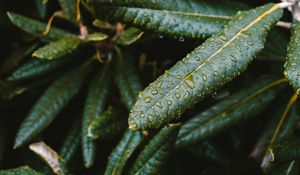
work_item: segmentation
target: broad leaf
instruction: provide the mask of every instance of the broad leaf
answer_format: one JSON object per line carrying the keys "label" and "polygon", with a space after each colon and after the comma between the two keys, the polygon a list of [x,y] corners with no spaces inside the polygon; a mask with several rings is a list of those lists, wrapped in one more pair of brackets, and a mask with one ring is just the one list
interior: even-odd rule
{"label": "broad leaf", "polygon": [[233,94],[229,97],[214,105],[208,109],[198,114],[183,124],[179,132],[178,137],[176,141],[176,147],[183,147],[198,142],[202,141],[219,133],[229,128],[230,127],[248,119],[261,111],[270,102],[275,98],[276,94],[276,88],[272,87],[268,88],[273,79],[269,77],[264,77],[254,83],[250,87],[241,90]]}
{"label": "broad leaf", "polygon": [[35,104],[21,125],[16,137],[15,142],[14,148],[17,148],[21,146],[26,142],[30,140],[38,134],[48,126],[55,118],[59,113],[69,102],[79,91],[86,74],[90,71],[90,63],[86,63],[86,64],[78,68],[73,70],[66,74],[62,76],[49,86],[49,87],[42,95]]}
{"label": "broad leaf", "polygon": [[130,1],[120,0],[113,1],[107,0],[89,0],[94,3],[99,17],[103,17],[117,19],[143,29],[153,31],[165,35],[178,38],[180,37],[193,38],[201,38],[209,36],[220,31],[224,24],[228,22],[231,18],[238,10],[247,8],[245,6],[235,2],[215,1],[180,0],[175,2],[171,0],[154,0],[150,1],[144,0],[128,0]]}
{"label": "broad leaf", "polygon": [[131,111],[129,119],[130,128],[134,130],[143,130],[151,128],[158,128],[172,121],[182,114],[185,110],[206,97],[228,82],[229,82],[246,70],[247,67],[259,51],[263,50],[265,38],[267,37],[267,32],[279,19],[282,15],[281,4],[273,4],[271,3],[258,8],[238,13],[224,28],[223,31],[213,36],[207,40],[201,45],[152,83],[143,91],[139,95],[138,99]]}
{"label": "broad leaf", "polygon": [[9,81],[19,81],[38,77],[47,73],[52,72],[52,71],[60,68],[71,60],[72,59],[67,58],[63,58],[61,59],[53,60],[49,61],[49,60],[36,59],[32,59],[26,62],[15,70],[12,73],[7,79]]}
{"label": "broad leaf", "polygon": [[0,170],[0,174],[3,175],[41,175],[43,174],[39,173],[27,166],[21,166],[21,167],[13,169],[5,170]]}
{"label": "broad leaf", "polygon": [[88,94],[86,99],[84,108],[82,126],[81,137],[83,157],[85,167],[90,167],[93,165],[95,157],[95,151],[96,149],[95,144],[93,139],[88,137],[88,128],[90,124],[90,123],[95,117],[99,115],[104,111],[106,100],[108,96],[108,92],[110,84],[110,71],[111,63],[107,63],[103,68],[102,66],[102,70],[97,71],[91,82],[89,86]]}
{"label": "broad leaf", "polygon": [[118,43],[116,44],[125,45],[130,45],[132,44],[141,38],[144,33],[144,32],[139,29],[134,27],[131,27],[129,28],[123,32],[119,38],[118,38],[116,42]]}
{"label": "broad leaf", "polygon": [[142,89],[142,85],[140,80],[136,69],[135,66],[133,57],[128,55],[126,53],[124,59],[122,58],[119,59],[117,64],[116,67],[114,80],[120,92],[124,102],[128,110],[130,110],[134,103],[140,90]]}
{"label": "broad leaf", "polygon": [[89,127],[88,128],[88,137],[95,139],[105,139],[118,134],[123,131],[126,127],[127,125],[125,121],[125,117],[121,110],[111,106],[109,106],[107,110],[99,115],[95,116],[90,123]]}
{"label": "broad leaf", "polygon": [[139,155],[133,164],[128,174],[130,175],[145,174],[150,175],[154,175],[159,174],[159,172],[172,150],[176,137],[178,133],[179,126],[180,125],[176,124],[174,125],[170,125],[165,127],[160,130],[158,134],[154,136],[154,137],[147,145],[144,149]]}
{"label": "broad leaf", "polygon": [[56,28],[52,26],[50,32],[45,36],[44,37],[43,33],[46,27],[46,24],[43,23],[27,17],[22,16],[16,13],[11,12],[7,12],[7,14],[12,23],[23,30],[35,36],[48,39],[49,40],[55,40],[60,39],[64,37],[76,37],[76,36],[72,34],[61,29]]}
{"label": "broad leaf", "polygon": [[294,22],[292,29],[291,39],[288,47],[288,51],[287,58],[285,66],[285,70],[284,73],[286,77],[297,93],[300,87],[300,42],[300,22]]}
{"label": "broad leaf", "polygon": [[50,60],[56,59],[66,55],[70,54],[79,46],[81,42],[79,38],[76,38],[70,37],[68,38],[63,38],[54,42],[52,42],[40,48],[33,53],[32,56],[35,57],[43,59]]}
{"label": "broad leaf", "polygon": [[142,141],[143,139],[142,135],[140,131],[135,131],[127,130],[123,136],[119,143],[114,150],[113,150],[108,159],[108,163],[107,167],[105,171],[105,175],[121,175],[123,171],[125,165],[127,161],[135,150],[139,145]]}

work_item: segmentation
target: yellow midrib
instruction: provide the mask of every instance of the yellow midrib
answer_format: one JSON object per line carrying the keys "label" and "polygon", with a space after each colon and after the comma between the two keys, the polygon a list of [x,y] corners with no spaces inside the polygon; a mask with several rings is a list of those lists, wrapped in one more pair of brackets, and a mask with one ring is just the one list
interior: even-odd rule
{"label": "yellow midrib", "polygon": [[[280,3],[277,3],[271,8],[270,9],[259,16],[257,18],[244,28],[240,30],[237,34],[224,45],[220,48],[206,60],[202,63],[194,70],[186,76],[185,77],[182,81],[178,84],[159,100],[157,101],[159,101],[170,94],[171,93],[172,93],[174,89],[178,88],[188,77],[198,70],[209,61],[216,55],[219,53],[226,47],[234,41],[237,37],[241,35],[250,28],[258,22],[263,18],[281,7]],[[146,113],[156,105],[154,104],[149,108],[144,112]]]}

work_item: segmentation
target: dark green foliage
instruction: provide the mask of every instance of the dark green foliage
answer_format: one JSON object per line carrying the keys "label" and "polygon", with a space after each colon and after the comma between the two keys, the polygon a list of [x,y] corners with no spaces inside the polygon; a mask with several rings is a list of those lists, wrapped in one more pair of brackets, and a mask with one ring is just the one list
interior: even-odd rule
{"label": "dark green foliage", "polygon": [[178,133],[179,128],[179,124],[175,124],[164,127],[160,130],[158,134],[154,136],[154,137],[139,155],[133,164],[128,174],[130,175],[137,174],[145,174],[149,175],[154,174],[152,175],[158,174],[160,170],[171,151]]}
{"label": "dark green foliage", "polygon": [[158,175],[184,175],[188,174],[211,175],[244,175],[277,174],[294,175],[299,174],[300,144],[299,132],[300,124],[298,95],[299,83],[300,2],[291,0],[274,1],[263,0],[123,0],[30,0],[26,1],[0,1],[0,175],[30,175],[34,174],[81,175],[103,174],[108,175]]}
{"label": "dark green foliage", "polygon": [[110,67],[111,63],[109,62],[96,72],[89,86],[89,88],[84,108],[82,126],[82,131],[81,135],[82,139],[82,146],[83,158],[85,166],[88,167],[92,166],[94,162],[95,156],[95,152],[96,150],[94,141],[92,138],[88,137],[88,129],[91,122],[95,117],[99,115],[104,111],[106,99],[107,99],[110,82],[111,81],[109,77],[110,73]]}
{"label": "dark green foliage", "polygon": [[78,68],[73,70],[61,77],[52,84],[43,94],[33,107],[21,125],[21,126],[16,137],[15,142],[14,148],[17,148],[23,145],[24,143],[29,141],[38,134],[50,124],[58,114],[69,102],[79,91],[82,83],[85,77],[90,69],[90,62]]}
{"label": "dark green foliage", "polygon": [[135,105],[130,112],[129,123],[132,129],[136,129],[143,130],[151,128],[158,128],[172,121],[182,114],[185,110],[206,97],[223,85],[231,80],[245,70],[256,54],[263,49],[267,32],[270,28],[282,15],[282,10],[274,4],[268,4],[253,10],[245,11],[237,14],[224,28],[223,31],[213,36],[207,40],[190,54],[189,54],[147,87],[140,95]]}

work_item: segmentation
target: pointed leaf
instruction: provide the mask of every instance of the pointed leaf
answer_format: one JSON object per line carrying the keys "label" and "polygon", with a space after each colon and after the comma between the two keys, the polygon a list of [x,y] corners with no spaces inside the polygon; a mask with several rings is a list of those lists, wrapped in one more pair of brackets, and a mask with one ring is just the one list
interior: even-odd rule
{"label": "pointed leaf", "polygon": [[71,59],[66,58],[62,58],[62,59],[51,60],[33,59],[30,60],[25,63],[15,70],[7,79],[9,81],[20,81],[32,78],[35,78],[50,72],[59,68],[69,62]]}
{"label": "pointed leaf", "polygon": [[88,36],[86,40],[89,41],[99,42],[104,40],[108,38],[108,36],[106,34],[97,32],[98,33],[93,33],[89,35]]}
{"label": "pointed leaf", "polygon": [[52,42],[40,48],[33,53],[32,56],[35,57],[48,60],[51,60],[59,58],[68,54],[71,54],[80,44],[80,39],[78,38],[68,37],[70,38],[63,38],[54,42]]}
{"label": "pointed leaf", "polygon": [[202,141],[219,133],[229,128],[230,127],[248,119],[261,111],[270,102],[275,98],[276,94],[276,88],[267,88],[274,79],[269,77],[264,77],[254,83],[249,88],[243,89],[239,91],[208,109],[198,114],[183,124],[179,132],[178,137],[176,141],[176,147],[183,147],[197,142]]}
{"label": "pointed leaf", "polygon": [[21,167],[13,169],[5,170],[0,170],[0,174],[3,175],[41,175],[43,174],[39,173],[27,166],[21,166]]}
{"label": "pointed leaf", "polygon": [[88,94],[86,99],[84,108],[82,126],[81,137],[83,158],[85,167],[90,167],[93,165],[95,157],[95,151],[96,149],[94,141],[92,138],[88,137],[88,128],[92,120],[103,112],[105,107],[105,103],[108,96],[108,92],[110,84],[110,75],[111,75],[110,71],[111,63],[107,63],[102,69],[98,71],[92,80],[90,85],[89,87]]}
{"label": "pointed leaf", "polygon": [[116,67],[115,76],[114,78],[122,97],[125,104],[128,110],[130,110],[134,103],[140,90],[142,89],[142,85],[135,67],[134,60],[132,56],[125,54],[125,55],[124,59],[120,59],[117,64]]}
{"label": "pointed leaf", "polygon": [[21,125],[16,137],[15,142],[15,148],[19,147],[30,140],[38,134],[48,126],[55,118],[58,114],[69,102],[79,91],[86,74],[90,71],[90,65],[86,65],[89,63],[86,64],[76,69],[69,72],[58,79],[47,89],[35,104]]}
{"label": "pointed leaf", "polygon": [[137,27],[173,37],[201,38],[209,36],[220,31],[224,24],[230,20],[232,15],[234,15],[239,9],[246,9],[245,6],[235,2],[218,1],[207,1],[185,0],[176,1],[168,0],[161,1],[157,0],[148,1],[146,0],[132,0],[128,1],[120,0],[113,1],[107,0],[89,0],[94,2],[98,16],[103,17],[116,19],[124,21],[125,23],[129,23]]}
{"label": "pointed leaf", "polygon": [[144,32],[139,29],[134,27],[131,27],[129,28],[123,32],[121,36],[116,40],[117,44],[124,45],[130,45],[132,44],[141,38],[144,33]]}
{"label": "pointed leaf", "polygon": [[131,156],[132,154],[142,141],[143,139],[142,135],[140,131],[135,131],[127,130],[123,136],[119,143],[114,149],[110,155],[108,159],[108,163],[107,167],[105,171],[105,175],[121,175],[123,171],[125,165],[127,161]]}
{"label": "pointed leaf", "polygon": [[300,88],[300,43],[300,22],[297,22],[295,21],[292,27],[292,31],[291,38],[288,48],[287,61],[286,59],[285,69],[284,73],[286,77],[289,81],[293,88],[297,91],[297,93]]}
{"label": "pointed leaf", "polygon": [[99,115],[94,117],[90,123],[89,127],[88,128],[88,137],[95,139],[104,139],[117,134],[121,132],[125,129],[127,125],[125,121],[124,122],[125,117],[120,110],[111,106],[109,106],[107,110]]}
{"label": "pointed leaf", "polygon": [[150,175],[154,175],[159,174],[159,172],[172,150],[179,128],[179,124],[174,124],[176,125],[170,125],[165,127],[160,130],[158,134],[154,136],[154,137],[147,145],[144,149],[139,155],[133,164],[128,174],[130,175],[145,174]]}
{"label": "pointed leaf", "polygon": [[27,17],[22,16],[16,13],[11,12],[7,12],[7,14],[12,23],[23,30],[35,36],[45,38],[49,40],[56,40],[65,37],[76,37],[76,36],[70,33],[58,28],[56,28],[52,26],[50,32],[45,36],[43,33],[46,27],[46,24],[43,23]]}
{"label": "pointed leaf", "polygon": [[[177,118],[187,109],[204,98],[212,93],[226,83],[229,82],[244,71],[259,51],[263,49],[266,36],[270,27],[276,23],[282,15],[281,4],[274,4],[270,3],[261,7],[247,11],[240,12],[225,26],[223,31],[213,36],[207,40],[201,45],[152,83],[140,94],[137,101],[131,111],[129,119],[129,124],[131,129],[138,129],[142,130],[152,128],[158,128],[172,121]],[[158,93],[153,94],[153,90]]]}

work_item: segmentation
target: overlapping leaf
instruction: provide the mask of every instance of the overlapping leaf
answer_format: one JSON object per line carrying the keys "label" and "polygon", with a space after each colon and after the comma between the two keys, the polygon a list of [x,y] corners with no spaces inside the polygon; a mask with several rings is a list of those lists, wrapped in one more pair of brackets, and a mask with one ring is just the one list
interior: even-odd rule
{"label": "overlapping leaf", "polygon": [[284,73],[290,83],[296,91],[298,91],[300,87],[300,42],[300,22],[295,21],[292,28],[292,33],[291,40],[288,47],[288,51],[287,60],[285,65],[285,69]]}
{"label": "overlapping leaf", "polygon": [[79,91],[85,76],[89,72],[90,68],[90,63],[86,63],[86,64],[76,69],[75,69],[64,75],[57,80],[49,87],[35,104],[21,125],[16,137],[15,142],[15,148],[22,146],[26,142],[33,138],[49,125],[54,119],[58,114],[69,102]]}
{"label": "overlapping leaf", "polygon": [[25,17],[16,13],[10,12],[7,13],[7,14],[12,23],[23,30],[35,36],[48,39],[49,40],[55,40],[60,39],[64,37],[76,37],[76,36],[70,33],[58,28],[52,27],[51,28],[50,32],[45,36],[44,37],[43,33],[46,27],[46,24],[43,23],[27,17]]}
{"label": "overlapping leaf", "polygon": [[95,4],[98,16],[122,20],[123,22],[132,24],[137,27],[173,37],[201,38],[209,36],[217,32],[219,32],[223,25],[230,20],[232,15],[234,15],[238,10],[247,8],[245,6],[235,2],[217,1],[208,1],[186,0],[166,0],[162,1],[158,0],[132,0],[128,1],[122,0],[113,1],[105,0],[89,0]]}
{"label": "overlapping leaf", "polygon": [[117,44],[124,45],[130,45],[132,44],[141,38],[144,33],[144,32],[137,28],[133,27],[129,28],[123,32],[121,36],[116,40]]}
{"label": "overlapping leaf", "polygon": [[176,141],[176,147],[183,147],[197,142],[202,141],[223,131],[228,128],[245,120],[258,113],[270,102],[276,97],[276,88],[267,88],[273,79],[269,77],[264,77],[256,82],[248,88],[240,90],[229,97],[218,103],[214,105],[210,108],[198,114],[183,124],[179,132],[178,137]]}
{"label": "overlapping leaf", "polygon": [[108,159],[108,163],[107,167],[105,171],[105,175],[121,175],[123,171],[125,165],[127,161],[130,157],[134,151],[139,145],[142,142],[143,138],[141,132],[137,131],[135,131],[127,130],[120,141],[116,148],[113,150]]}
{"label": "overlapping leaf", "polygon": [[67,38],[63,38],[58,40],[54,42],[52,42],[40,48],[33,53],[32,56],[35,57],[43,59],[50,60],[56,59],[71,53],[79,46],[81,42],[79,38],[69,37]]}
{"label": "overlapping leaf", "polygon": [[137,72],[135,66],[133,57],[132,57],[127,54],[126,53],[124,59],[122,58],[121,57],[116,66],[115,77],[115,82],[117,85],[127,109],[130,110],[134,103],[140,90],[142,89],[142,85],[139,79],[138,73]]}
{"label": "overlapping leaf", "polygon": [[96,42],[102,41],[108,38],[108,36],[106,34],[97,32],[98,33],[93,33],[89,35],[88,36],[86,40],[89,41],[98,41]]}
{"label": "overlapping leaf", "polygon": [[120,109],[115,108],[111,106],[107,109],[107,110],[99,115],[94,117],[91,122],[88,128],[88,137],[90,137],[94,139],[104,139],[114,135],[116,135],[123,131],[125,129],[127,125],[124,119],[126,119],[125,118]]}
{"label": "overlapping leaf", "polygon": [[133,164],[133,165],[129,171],[129,175],[145,174],[150,175],[157,175],[171,152],[179,129],[179,124],[174,124],[176,125],[172,125],[162,128],[158,134],[154,136],[154,137],[147,145],[144,149],[139,155]]}
{"label": "overlapping leaf", "polygon": [[142,130],[152,128],[158,128],[172,121],[177,118],[188,108],[204,98],[226,83],[229,82],[245,70],[257,53],[263,49],[268,30],[278,21],[282,14],[282,10],[279,4],[273,4],[271,3],[255,9],[238,13],[224,28],[221,32],[211,37],[201,45],[152,83],[143,91],[140,94],[137,101],[131,111],[129,119],[130,128],[135,130],[137,129]]}
{"label": "overlapping leaf", "polygon": [[85,166],[87,167],[91,167],[93,165],[95,157],[95,144],[93,139],[88,137],[88,128],[90,124],[91,121],[97,116],[101,114],[104,110],[110,84],[111,79],[110,78],[110,67],[111,63],[109,61],[102,69],[97,71],[89,86],[88,94],[85,103],[83,115],[81,139],[82,145],[83,158]]}

